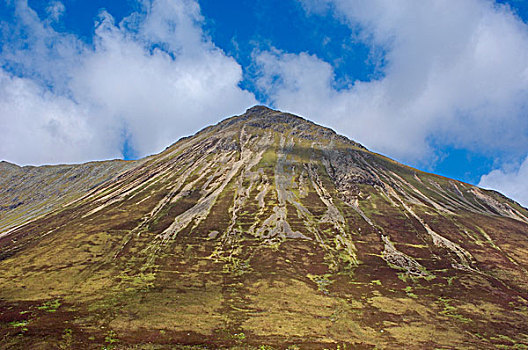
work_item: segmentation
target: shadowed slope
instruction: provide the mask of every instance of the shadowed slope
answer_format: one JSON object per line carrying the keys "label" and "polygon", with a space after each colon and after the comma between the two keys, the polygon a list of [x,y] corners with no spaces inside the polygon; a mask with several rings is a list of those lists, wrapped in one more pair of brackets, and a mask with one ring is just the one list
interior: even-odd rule
{"label": "shadowed slope", "polygon": [[45,347],[99,348],[103,346],[129,348],[172,348],[173,344],[218,347],[246,347],[268,345],[279,348],[407,347],[416,349],[442,347],[483,348],[528,346],[527,308],[528,288],[528,210],[497,193],[409,168],[372,152],[342,136],[296,116],[258,106],[176,143],[161,153],[138,162],[112,180],[107,181],[61,209],[20,227],[0,238],[0,303],[3,345],[15,348],[23,344]]}

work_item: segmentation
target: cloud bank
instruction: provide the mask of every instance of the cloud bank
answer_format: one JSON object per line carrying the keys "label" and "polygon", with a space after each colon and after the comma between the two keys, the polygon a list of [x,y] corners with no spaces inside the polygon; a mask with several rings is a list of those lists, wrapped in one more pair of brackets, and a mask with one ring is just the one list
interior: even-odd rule
{"label": "cloud bank", "polygon": [[528,27],[507,7],[484,0],[441,1],[383,0],[304,0],[303,4],[309,15],[331,15],[350,26],[358,38],[371,46],[374,57],[381,57],[379,78],[369,81],[351,81],[343,88],[338,88],[333,68],[317,57],[303,53],[293,54],[274,49],[254,53],[261,73],[257,84],[278,108],[295,112],[333,127],[373,149],[415,164],[435,158],[435,144],[492,153],[511,152],[519,156],[526,155],[528,142],[528,120],[525,115],[528,104]]}
{"label": "cloud bank", "polygon": [[528,207],[528,187],[527,183],[528,175],[528,157],[526,157],[520,166],[507,166],[502,169],[497,169],[482,177],[478,185],[481,187],[491,189],[497,189],[504,194],[509,197]]}
{"label": "cloud bank", "polygon": [[2,23],[3,43],[0,59],[3,68],[0,72],[0,153],[3,159],[14,161],[20,164],[38,164],[64,162],[78,162],[96,159],[121,158],[125,139],[138,157],[159,151],[180,137],[189,134],[221,117],[242,112],[256,101],[252,93],[241,89],[238,85],[242,78],[242,69],[238,63],[223,53],[202,31],[203,20],[198,4],[191,0],[178,1],[160,0],[141,2],[142,10],[115,24],[111,14],[102,12],[95,28],[94,45],[87,45],[74,35],[55,31],[52,24],[60,19],[65,7],[57,0],[50,5],[47,18],[42,19],[22,0],[12,4],[16,20],[12,24]]}

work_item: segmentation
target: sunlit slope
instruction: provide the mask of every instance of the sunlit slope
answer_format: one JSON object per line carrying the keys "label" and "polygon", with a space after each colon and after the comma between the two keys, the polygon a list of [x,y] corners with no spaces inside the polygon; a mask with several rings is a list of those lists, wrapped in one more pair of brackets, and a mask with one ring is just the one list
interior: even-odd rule
{"label": "sunlit slope", "polygon": [[390,348],[519,348],[528,347],[528,236],[528,211],[500,194],[410,168],[368,151],[358,144],[299,117],[256,106],[243,115],[229,118],[169,147],[161,154],[145,159],[66,206],[0,237],[0,299],[1,345],[14,349],[24,345],[46,348],[174,348],[174,344],[245,349],[263,346],[278,348]]}
{"label": "sunlit slope", "polygon": [[96,187],[102,183],[111,179],[123,171],[134,166],[136,162],[115,161],[93,162],[82,164],[46,166],[29,166],[21,167],[4,161],[0,162],[0,235],[13,228],[61,207]]}

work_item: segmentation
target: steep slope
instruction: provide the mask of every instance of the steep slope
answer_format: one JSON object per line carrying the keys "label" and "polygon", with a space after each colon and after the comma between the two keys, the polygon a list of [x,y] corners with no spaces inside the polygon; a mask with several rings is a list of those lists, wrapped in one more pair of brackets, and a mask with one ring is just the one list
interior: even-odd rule
{"label": "steep slope", "polygon": [[0,161],[0,234],[18,225],[25,223],[51,211],[58,209],[61,205],[66,204],[102,183],[109,180],[121,172],[135,165],[136,162],[115,161],[95,162],[73,165],[39,166],[41,167],[29,166],[21,167],[4,161]]}
{"label": "steep slope", "polygon": [[276,348],[440,348],[528,348],[528,211],[502,195],[460,182],[415,170],[369,151],[353,141],[296,116],[258,106],[179,141],[158,155],[145,159],[66,206],[0,236],[0,329],[3,348],[66,348],[172,348],[186,344],[201,348],[246,348],[266,346]]}

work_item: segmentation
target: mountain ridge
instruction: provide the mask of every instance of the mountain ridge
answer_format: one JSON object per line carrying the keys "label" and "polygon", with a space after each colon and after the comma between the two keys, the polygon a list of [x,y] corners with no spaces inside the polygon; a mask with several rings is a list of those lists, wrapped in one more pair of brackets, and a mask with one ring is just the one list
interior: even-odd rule
{"label": "mountain ridge", "polygon": [[[351,144],[377,155],[385,158],[389,161],[396,162],[414,171],[422,172],[450,180],[454,180],[472,186],[478,187],[479,186],[445,176],[417,169],[413,167],[396,161],[385,155],[371,151],[359,143],[339,134],[332,129],[328,127],[321,126],[305,118],[289,113],[285,113],[271,108],[264,105],[256,105],[247,109],[244,114],[226,118],[217,123],[205,127],[194,134],[182,137],[179,140],[168,146],[161,153],[167,150],[175,145],[179,142],[193,137],[203,132],[209,131],[213,128],[227,126],[231,123],[239,123],[248,120],[247,114],[251,114],[253,118],[264,115],[271,112],[282,118],[286,116],[306,122],[316,127],[326,130],[331,134],[334,134],[341,139],[351,143]],[[20,165],[4,160],[0,161],[0,169],[4,178],[6,173],[5,168],[16,169],[43,169],[89,165],[118,162],[133,164],[157,155],[158,153],[140,158],[136,160],[122,160],[118,159],[100,160],[95,160],[86,162],[74,163],[47,164],[41,165]],[[521,204],[505,195],[498,190],[481,188],[481,190],[493,192],[514,203],[517,205],[522,206]],[[0,183],[2,186],[6,183]]]}
{"label": "mountain ridge", "polygon": [[528,210],[498,193],[408,167],[373,152],[337,133],[291,114],[257,106],[178,141],[160,153],[97,174],[106,181],[85,183],[71,198],[58,202],[47,212],[0,234],[0,287],[0,330],[5,348],[21,346],[96,348],[106,347],[147,348],[147,340],[157,348],[309,348],[391,348],[405,346],[412,349],[443,347],[469,348],[528,347],[528,329],[524,321],[528,315]]}

